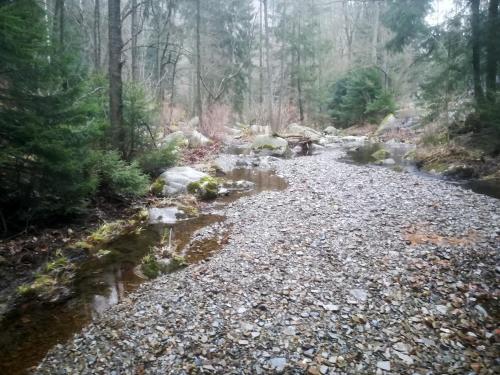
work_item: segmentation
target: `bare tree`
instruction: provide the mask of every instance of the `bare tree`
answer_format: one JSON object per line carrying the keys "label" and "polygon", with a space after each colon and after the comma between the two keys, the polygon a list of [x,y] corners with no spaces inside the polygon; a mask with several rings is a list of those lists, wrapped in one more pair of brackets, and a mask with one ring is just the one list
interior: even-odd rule
{"label": "bare tree", "polygon": [[263,0],[264,10],[265,36],[266,50],[266,68],[267,78],[266,76],[267,84],[267,101],[268,117],[270,126],[275,130],[274,127],[275,125],[273,121],[273,103],[272,80],[271,68],[270,53],[270,35],[268,16],[268,4],[267,0]]}
{"label": "bare tree", "polygon": [[125,142],[125,131],[123,121],[123,107],[122,92],[123,88],[122,81],[122,64],[121,57],[123,44],[121,30],[121,11],[120,0],[108,0],[109,43],[109,74],[110,88],[109,92],[110,104],[110,120],[112,131],[113,142],[116,148],[121,152],[123,157],[126,157]]}
{"label": "bare tree", "polygon": [[196,89],[196,99],[197,113],[199,120],[200,129],[203,125],[203,108],[201,92],[201,56],[201,13],[200,0],[196,0],[196,73],[197,77],[196,82],[197,82]]}
{"label": "bare tree", "polygon": [[101,26],[100,7],[100,0],[94,0],[94,14],[93,37],[93,53],[94,69],[97,73],[101,68],[101,32],[100,28]]}

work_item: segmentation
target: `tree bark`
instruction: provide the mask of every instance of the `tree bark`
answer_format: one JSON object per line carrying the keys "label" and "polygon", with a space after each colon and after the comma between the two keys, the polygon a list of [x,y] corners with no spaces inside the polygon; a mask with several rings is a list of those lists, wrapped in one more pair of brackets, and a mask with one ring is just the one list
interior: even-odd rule
{"label": "tree bark", "polygon": [[137,0],[131,0],[131,8],[132,6],[131,13],[131,78],[133,82],[137,81],[138,77],[138,62],[137,53],[138,31],[137,8],[138,8],[137,4]]}
{"label": "tree bark", "polygon": [[110,119],[112,134],[112,139],[115,146],[121,153],[124,158],[127,156],[125,142],[125,131],[123,122],[122,79],[122,65],[121,56],[123,44],[121,30],[121,13],[120,0],[108,0],[109,38],[109,73],[110,89],[109,93],[110,107]]}
{"label": "tree bark", "polygon": [[481,82],[480,54],[481,45],[480,47],[479,24],[480,0],[471,0],[471,15],[472,37],[472,56],[473,78],[474,94],[477,104],[481,103],[483,96]]}
{"label": "tree bark", "polygon": [[264,10],[265,35],[266,51],[266,57],[267,89],[268,93],[267,98],[267,103],[269,124],[273,130],[277,130],[274,128],[273,115],[273,101],[272,84],[270,54],[269,26],[268,19],[268,5],[267,0],[263,0]]}
{"label": "tree bark", "polygon": [[371,58],[373,66],[376,66],[378,61],[377,56],[378,35],[380,18],[380,6],[377,0],[374,4],[375,10],[374,23],[373,27],[372,44]]}
{"label": "tree bark", "polygon": [[62,49],[64,44],[64,9],[65,7],[64,0],[55,0],[54,10],[53,33],[53,37],[56,42],[55,44],[58,49]]}
{"label": "tree bark", "polygon": [[496,92],[497,86],[496,82],[498,65],[498,53],[499,53],[497,44],[498,42],[498,33],[500,29],[498,17],[499,0],[490,0],[488,12],[488,34],[487,51],[486,74],[486,83],[487,97],[489,101],[494,103],[496,99]]}
{"label": "tree bark", "polygon": [[304,109],[302,95],[302,75],[301,58],[302,60],[301,51],[301,23],[300,16],[298,20],[297,35],[297,39],[299,42],[297,45],[297,69],[296,76],[298,100],[299,114],[300,122],[303,123],[304,119]]}
{"label": "tree bark", "polygon": [[263,105],[263,89],[264,91],[263,85],[264,79],[263,58],[263,17],[262,12],[263,14],[262,5],[262,1],[260,1],[259,4],[259,104]]}
{"label": "tree bark", "polygon": [[196,94],[196,99],[197,113],[199,121],[199,127],[201,128],[203,124],[203,108],[201,92],[201,29],[201,11],[200,0],[197,0],[196,3],[196,73],[197,77]]}
{"label": "tree bark", "polygon": [[94,70],[98,73],[101,69],[101,32],[100,28],[101,24],[100,13],[100,0],[94,0],[94,25],[93,30],[94,52]]}

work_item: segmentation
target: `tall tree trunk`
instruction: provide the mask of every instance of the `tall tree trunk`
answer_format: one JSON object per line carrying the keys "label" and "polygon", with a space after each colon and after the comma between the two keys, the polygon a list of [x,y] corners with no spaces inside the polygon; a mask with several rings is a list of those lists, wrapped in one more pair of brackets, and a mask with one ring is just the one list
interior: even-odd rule
{"label": "tall tree trunk", "polygon": [[62,49],[64,44],[64,9],[65,7],[64,0],[55,0],[54,10],[53,33],[53,37],[56,43],[58,49]]}
{"label": "tall tree trunk", "polygon": [[[285,37],[282,40],[280,51],[280,81],[279,90],[277,122],[277,128],[281,127],[282,119],[282,104],[284,95],[285,79],[285,66],[286,50],[286,46]],[[285,35],[287,28],[287,10],[286,3],[284,3],[281,17],[282,19],[282,34]]]}
{"label": "tall tree trunk", "polygon": [[259,4],[259,104],[263,105],[263,89],[264,91],[263,85],[264,79],[263,56],[263,18],[262,1],[260,1]]}
{"label": "tall tree trunk", "polygon": [[132,9],[131,10],[131,77],[133,82],[137,81],[138,77],[138,59],[137,52],[138,32],[137,7],[138,9],[137,0],[132,0],[131,5]]}
{"label": "tall tree trunk", "polygon": [[199,127],[201,128],[203,125],[203,107],[201,91],[201,29],[201,11],[200,0],[197,0],[196,3],[196,73],[197,77],[196,94],[196,99],[197,113],[199,120]]}
{"label": "tall tree trunk", "polygon": [[101,32],[100,28],[101,24],[100,13],[100,0],[94,0],[94,25],[93,30],[94,52],[94,70],[97,72],[101,70]]}
{"label": "tall tree trunk", "polygon": [[269,32],[268,13],[268,5],[267,0],[263,0],[264,10],[265,35],[266,51],[266,57],[267,89],[268,93],[267,98],[267,103],[269,123],[272,129],[277,130],[274,128],[273,115],[273,104],[272,81],[271,71],[270,52],[270,42],[269,38],[270,30]]}
{"label": "tall tree trunk", "polygon": [[301,54],[302,50],[301,45],[301,21],[299,16],[298,23],[298,27],[297,40],[299,40],[297,47],[297,78],[296,76],[297,82],[297,86],[298,102],[300,121],[302,124],[304,120],[304,109],[302,95],[302,73],[301,58],[302,58]]}
{"label": "tall tree trunk", "polygon": [[473,77],[474,94],[477,104],[481,103],[483,96],[481,84],[480,52],[481,48],[480,43],[479,28],[479,24],[480,0],[471,0],[471,8],[472,44],[472,55]]}
{"label": "tall tree trunk", "polygon": [[372,43],[371,59],[374,66],[376,66],[378,61],[377,58],[378,33],[379,32],[380,12],[380,6],[377,0],[374,4],[375,9],[374,22],[373,28]]}
{"label": "tall tree trunk", "polygon": [[486,83],[487,97],[489,101],[494,103],[496,98],[496,92],[497,86],[496,81],[499,57],[498,54],[499,53],[497,44],[498,42],[498,33],[500,30],[500,25],[498,17],[499,0],[490,0],[488,12],[488,33],[487,52],[486,75]]}
{"label": "tall tree trunk", "polygon": [[121,30],[121,13],[120,0],[108,0],[109,40],[109,73],[110,89],[109,93],[110,105],[110,119],[113,141],[116,147],[121,153],[123,158],[127,157],[125,141],[125,131],[123,121],[122,81],[122,65],[121,56],[123,44]]}

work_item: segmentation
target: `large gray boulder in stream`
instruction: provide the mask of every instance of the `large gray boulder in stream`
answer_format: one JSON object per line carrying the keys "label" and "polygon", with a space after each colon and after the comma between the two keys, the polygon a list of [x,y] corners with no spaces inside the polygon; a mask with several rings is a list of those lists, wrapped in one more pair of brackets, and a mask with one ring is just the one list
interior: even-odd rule
{"label": "large gray boulder in stream", "polygon": [[257,135],[252,145],[252,149],[259,152],[275,156],[286,157],[290,156],[291,153],[286,140],[282,138],[268,135]]}
{"label": "large gray boulder in stream", "polygon": [[305,137],[310,138],[312,142],[317,142],[321,139],[322,135],[319,131],[316,130],[309,127],[293,123],[288,126],[286,130],[287,135],[293,135]]}
{"label": "large gray boulder in stream", "polygon": [[389,114],[383,119],[378,128],[375,134],[378,135],[389,131],[394,129],[398,129],[400,126],[400,121],[396,118],[394,114]]}
{"label": "large gray boulder in stream", "polygon": [[174,167],[169,169],[159,176],[159,179],[163,180],[165,184],[163,188],[163,195],[173,195],[187,192],[187,186],[191,183],[198,182],[202,179],[208,177],[208,175],[202,172],[196,170],[190,167]]}
{"label": "large gray boulder in stream", "polygon": [[187,146],[189,142],[189,141],[185,134],[181,131],[176,131],[165,136],[161,143],[163,144],[161,145],[168,145],[174,142],[175,142],[177,146]]}
{"label": "large gray boulder in stream", "polygon": [[211,140],[207,137],[201,133],[195,130],[193,130],[189,135],[188,137],[189,141],[189,147],[192,148],[204,147],[212,143],[212,140]]}

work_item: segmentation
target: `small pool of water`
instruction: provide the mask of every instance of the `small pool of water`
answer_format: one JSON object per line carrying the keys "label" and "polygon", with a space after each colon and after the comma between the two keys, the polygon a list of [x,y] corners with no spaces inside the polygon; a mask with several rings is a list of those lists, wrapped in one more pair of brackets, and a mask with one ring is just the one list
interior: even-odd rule
{"label": "small pool of water", "polygon": [[[190,243],[193,235],[201,229],[214,224],[223,222],[224,217],[205,213],[193,219],[175,220],[175,212],[157,210],[152,212],[159,223],[154,223],[147,226],[139,233],[126,235],[105,246],[105,250],[110,250],[112,254],[99,259],[93,258],[86,260],[79,264],[73,290],[72,298],[60,304],[41,304],[31,300],[19,306],[0,322],[0,374],[16,375],[28,373],[30,368],[37,365],[51,347],[59,343],[63,343],[99,315],[104,314],[109,307],[118,303],[145,281],[134,272],[142,258],[156,245],[160,243],[166,232],[170,235],[170,242],[184,257],[189,265],[207,259],[219,250],[223,244],[220,239],[210,237]],[[236,169],[226,175],[225,179],[252,181],[255,185],[251,191],[236,192],[215,202],[216,205],[224,205],[246,195],[254,194],[267,190],[282,190],[287,188],[286,181],[269,171],[249,169]]]}
{"label": "small pool of water", "polygon": [[372,155],[379,150],[384,149],[390,152],[390,158],[394,160],[394,164],[387,165],[381,164],[381,166],[402,172],[407,172],[417,174],[423,177],[448,180],[449,182],[467,189],[474,191],[475,193],[487,195],[495,198],[500,199],[500,179],[482,180],[470,179],[472,180],[453,180],[437,175],[424,172],[419,169],[414,162],[406,157],[408,153],[415,149],[414,145],[403,143],[368,143],[355,149],[350,149],[346,151],[347,157],[343,159],[344,161],[359,164],[376,164],[376,160]]}
{"label": "small pool of water", "polygon": [[285,190],[288,186],[287,181],[277,175],[272,170],[253,168],[237,168],[225,174],[220,174],[220,176],[229,181],[248,181],[254,184],[253,189],[247,190],[235,191],[225,197],[221,197],[217,202],[219,204],[226,204],[234,201],[244,196],[256,194],[265,191],[280,191]]}

